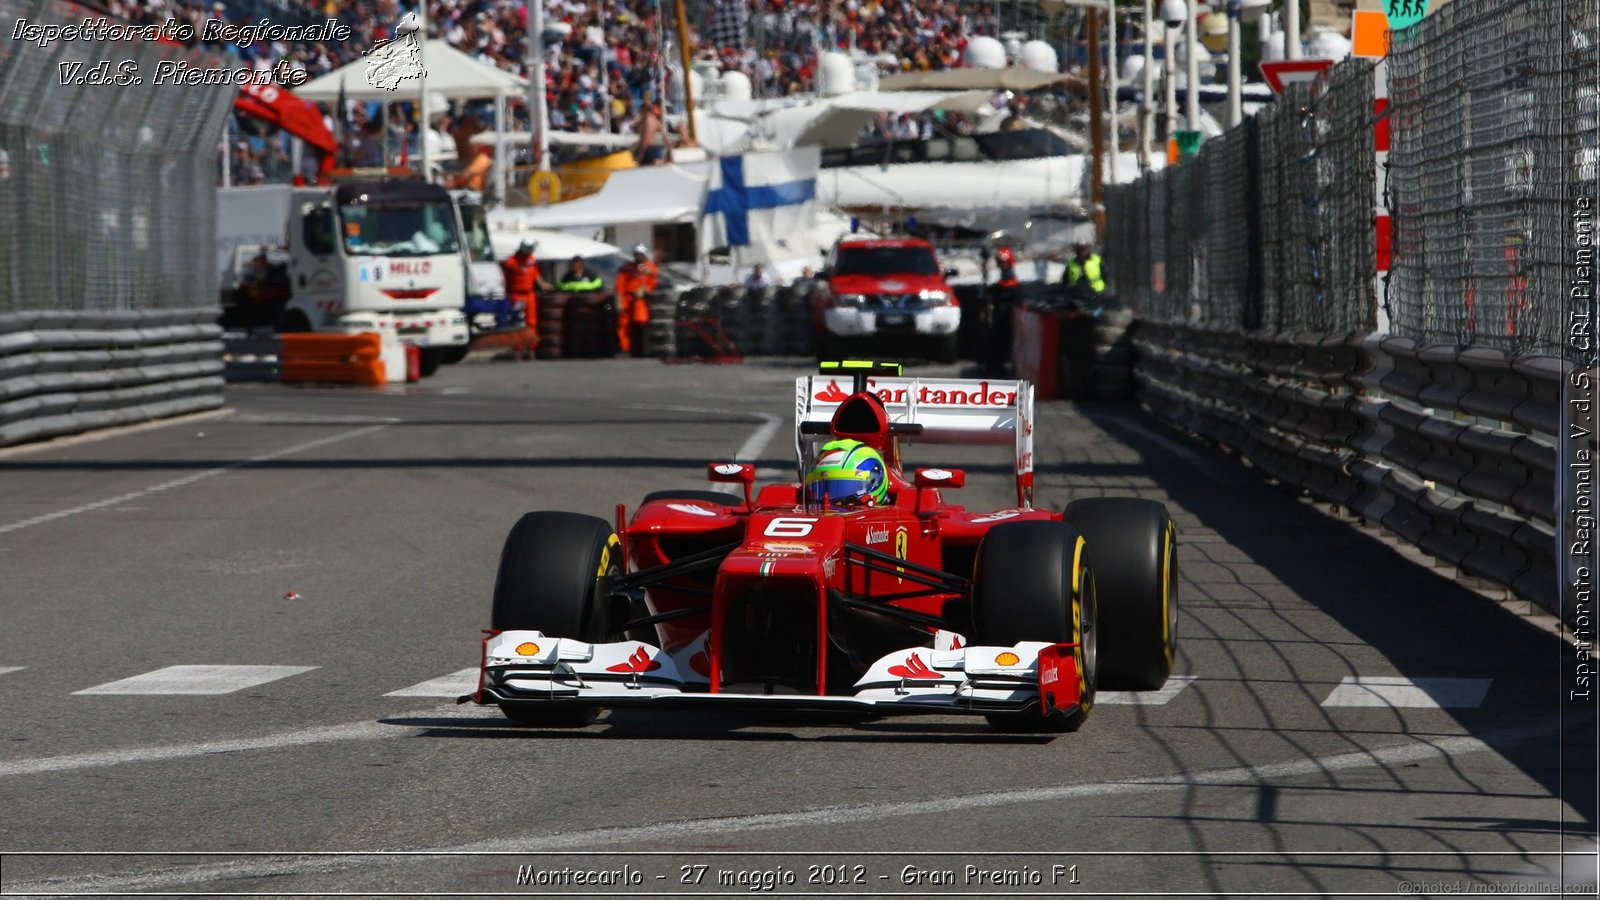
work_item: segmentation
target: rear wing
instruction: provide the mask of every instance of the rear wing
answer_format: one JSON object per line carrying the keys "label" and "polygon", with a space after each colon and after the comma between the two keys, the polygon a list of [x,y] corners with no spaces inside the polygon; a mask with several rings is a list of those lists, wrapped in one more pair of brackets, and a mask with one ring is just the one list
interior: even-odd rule
{"label": "rear wing", "polygon": [[[1033,411],[1034,387],[1029,381],[1011,380],[903,377],[875,375],[866,378],[866,387],[883,401],[890,423],[921,425],[920,433],[896,435],[901,442],[1011,446],[1014,450],[1019,506],[1030,507],[1033,493]],[[812,444],[827,438],[803,433],[805,423],[830,423],[837,408],[851,395],[852,385],[849,376],[819,375],[796,378],[795,444],[803,483]]]}

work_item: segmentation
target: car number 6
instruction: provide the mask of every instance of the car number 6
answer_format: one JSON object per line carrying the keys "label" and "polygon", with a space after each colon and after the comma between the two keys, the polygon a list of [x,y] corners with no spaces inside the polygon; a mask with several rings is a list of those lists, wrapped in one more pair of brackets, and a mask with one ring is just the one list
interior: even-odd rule
{"label": "car number 6", "polygon": [[770,537],[803,537],[810,534],[816,519],[792,517],[778,517],[771,520],[764,531],[764,535]]}

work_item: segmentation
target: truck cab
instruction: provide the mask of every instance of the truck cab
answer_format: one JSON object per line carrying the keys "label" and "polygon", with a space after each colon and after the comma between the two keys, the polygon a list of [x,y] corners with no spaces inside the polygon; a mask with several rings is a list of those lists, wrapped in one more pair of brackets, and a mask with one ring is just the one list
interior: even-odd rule
{"label": "truck cab", "polygon": [[467,190],[451,190],[450,194],[458,216],[458,226],[463,239],[465,266],[465,314],[472,337],[526,327],[519,312],[508,300],[505,287],[504,274],[499,264],[488,228],[486,213],[481,193]]}
{"label": "truck cab", "polygon": [[287,238],[292,296],[281,324],[282,330],[393,334],[403,343],[419,347],[424,375],[464,353],[469,337],[464,309],[466,275],[460,226],[450,194],[437,185],[406,181],[351,181],[332,188],[296,190],[291,196]]}

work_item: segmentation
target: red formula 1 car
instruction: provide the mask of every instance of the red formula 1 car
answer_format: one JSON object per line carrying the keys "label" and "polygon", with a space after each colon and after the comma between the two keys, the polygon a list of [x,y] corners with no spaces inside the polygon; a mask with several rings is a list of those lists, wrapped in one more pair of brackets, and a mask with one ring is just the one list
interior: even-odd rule
{"label": "red formula 1 car", "polygon": [[[899,367],[851,362],[824,364],[823,375],[798,378],[795,438],[802,482],[753,488],[753,465],[711,462],[709,480],[742,488],[742,497],[708,491],[661,491],[648,496],[629,521],[619,504],[616,522],[565,512],[529,512],[511,529],[501,557],[477,691],[461,700],[496,705],[511,719],[535,725],[581,725],[592,721],[600,708],[716,705],[849,710],[870,714],[979,714],[1004,731],[1072,731],[1086,720],[1099,687],[1149,691],[1161,687],[1173,667],[1177,605],[1176,530],[1163,504],[1135,498],[1081,498],[1059,513],[1032,508],[1032,385],[1023,381],[899,378]],[[1002,444],[1015,450],[1017,506],[996,511],[970,511],[946,499],[965,479],[960,470],[929,468],[901,471],[901,443]],[[889,478],[884,503],[846,508],[812,496],[805,482],[819,445],[842,439],[859,441],[880,453]]]}

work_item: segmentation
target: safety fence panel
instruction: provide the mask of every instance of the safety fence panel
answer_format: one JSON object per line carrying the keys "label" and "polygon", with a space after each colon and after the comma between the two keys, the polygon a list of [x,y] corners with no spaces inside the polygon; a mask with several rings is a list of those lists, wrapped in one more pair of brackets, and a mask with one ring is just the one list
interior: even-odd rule
{"label": "safety fence panel", "polygon": [[223,372],[221,331],[213,308],[134,311],[31,311],[0,314],[0,446],[216,408],[222,405]]}
{"label": "safety fence panel", "polygon": [[1393,216],[1394,254],[1386,301],[1394,333],[1427,344],[1487,347],[1514,353],[1558,355],[1564,339],[1564,304],[1577,236],[1570,219],[1578,187],[1591,192],[1596,180],[1597,39],[1600,35],[1594,4],[1573,0],[1456,0],[1397,36],[1388,61],[1392,143],[1385,186]]}
{"label": "safety fence panel", "polygon": [[1182,324],[1143,322],[1135,340],[1140,353],[1136,371],[1142,399],[1155,414],[1243,456],[1283,485],[1375,522],[1468,575],[1507,587],[1520,597],[1555,611],[1555,439],[1562,367],[1554,358],[1515,358],[1494,350],[1417,345],[1408,339],[1355,336],[1255,336]]}
{"label": "safety fence panel", "polygon": [[158,84],[160,66],[216,66],[214,57],[145,35],[114,39],[74,33],[70,38],[23,30],[20,39],[10,39],[25,19],[30,26],[67,26],[92,14],[84,6],[48,0],[0,0],[0,24],[9,39],[0,44],[0,445],[220,405],[222,386],[215,259],[215,146],[236,89],[228,85]]}
{"label": "safety fence panel", "polygon": [[1377,315],[1371,288],[1377,253],[1371,213],[1376,191],[1372,63],[1354,59],[1338,66],[1319,83],[1290,85],[1276,103],[1241,126],[1205,143],[1196,155],[1108,192],[1107,266],[1116,295],[1147,318],[1278,334],[1371,331]]}

